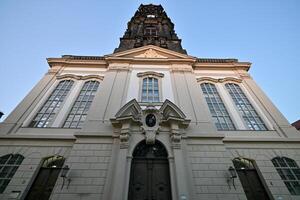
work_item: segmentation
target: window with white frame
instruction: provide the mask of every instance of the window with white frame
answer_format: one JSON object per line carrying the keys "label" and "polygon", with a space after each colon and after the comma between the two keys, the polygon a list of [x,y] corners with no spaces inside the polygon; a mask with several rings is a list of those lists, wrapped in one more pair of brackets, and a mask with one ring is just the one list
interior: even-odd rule
{"label": "window with white frame", "polygon": [[284,182],[289,191],[292,195],[300,195],[300,169],[296,162],[292,159],[285,157],[277,157],[272,159],[272,162],[281,178]]}
{"label": "window with white frame", "polygon": [[201,86],[202,91],[214,122],[217,129],[220,130],[235,130],[235,127],[224,104],[214,84],[208,83],[202,83]]}
{"label": "window with white frame", "polygon": [[64,100],[70,91],[74,82],[75,81],[69,80],[63,80],[58,83],[58,84],[47,100],[39,111],[29,125],[29,127],[49,127],[53,121],[56,114],[57,114],[61,107]]}
{"label": "window with white frame", "polygon": [[224,85],[226,86],[226,88],[237,108],[245,123],[250,130],[267,130],[267,127],[259,116],[250,102],[242,90],[239,85],[232,83],[228,83]]}
{"label": "window with white frame", "polygon": [[72,108],[63,126],[65,128],[81,128],[86,118],[87,114],[88,111],[91,105],[97,90],[99,86],[99,82],[97,81],[89,81],[85,82],[76,100],[74,103]]}
{"label": "window with white frame", "polygon": [[0,157],[0,193],[3,193],[7,186],[17,170],[19,166],[22,162],[24,158],[22,155],[18,154],[10,154]]}
{"label": "window with white frame", "polygon": [[157,78],[153,77],[145,77],[142,82],[142,86],[141,101],[144,102],[158,102],[160,101],[159,90],[159,81]]}

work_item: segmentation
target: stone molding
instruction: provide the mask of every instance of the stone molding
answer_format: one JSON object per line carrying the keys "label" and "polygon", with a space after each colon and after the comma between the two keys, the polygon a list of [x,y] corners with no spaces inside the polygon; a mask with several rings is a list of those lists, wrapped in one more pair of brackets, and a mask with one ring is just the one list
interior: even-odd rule
{"label": "stone molding", "polygon": [[205,82],[207,81],[217,83],[232,82],[240,83],[244,80],[232,77],[219,78],[205,77],[201,77],[196,79],[198,83],[199,82]]}
{"label": "stone molding", "polygon": [[162,78],[164,77],[164,74],[162,73],[160,73],[152,71],[145,71],[147,72],[143,72],[137,73],[137,77],[153,76],[155,77]]}
{"label": "stone molding", "polygon": [[62,75],[58,75],[56,76],[57,80],[65,79],[69,78],[77,80],[83,80],[94,79],[101,80],[101,82],[104,78],[104,76],[96,75],[82,75],[68,74],[64,74]]}
{"label": "stone molding", "polygon": [[[170,138],[173,148],[181,148],[181,143],[182,135],[189,124],[190,120],[186,119],[185,115],[175,104],[168,100],[165,101],[159,109],[149,103],[146,109],[142,109],[137,101],[133,99],[126,104],[116,113],[115,118],[110,119],[116,133],[119,133],[120,144],[120,148],[128,148],[131,132],[132,126],[139,126],[142,128],[141,133],[145,135],[145,139],[147,144],[152,144],[155,142],[156,136],[159,132],[161,126],[169,127],[170,133]],[[150,127],[146,125],[146,116],[149,114],[153,114],[156,118],[156,122],[154,126]]]}
{"label": "stone molding", "polygon": [[168,58],[165,56],[163,56],[159,54],[154,50],[151,48],[147,50],[143,53],[139,55],[133,57],[140,58]]}

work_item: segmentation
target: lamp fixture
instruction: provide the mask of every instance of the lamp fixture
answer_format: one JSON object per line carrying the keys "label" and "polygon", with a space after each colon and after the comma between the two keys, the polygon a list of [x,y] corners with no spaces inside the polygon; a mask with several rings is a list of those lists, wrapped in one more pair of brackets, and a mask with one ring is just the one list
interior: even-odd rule
{"label": "lamp fixture", "polygon": [[68,183],[67,186],[67,189],[69,185],[71,181],[72,180],[68,177],[67,176],[67,175],[70,169],[68,165],[65,165],[62,169],[60,177],[64,178],[63,179],[63,181],[61,189],[63,189],[65,183],[65,179]]}
{"label": "lamp fixture", "polygon": [[236,189],[234,181],[235,178],[237,178],[237,174],[235,170],[231,165],[228,169],[229,173],[230,176],[227,178],[227,182],[229,186],[229,190],[230,188],[230,183],[231,181],[234,188],[235,189]]}

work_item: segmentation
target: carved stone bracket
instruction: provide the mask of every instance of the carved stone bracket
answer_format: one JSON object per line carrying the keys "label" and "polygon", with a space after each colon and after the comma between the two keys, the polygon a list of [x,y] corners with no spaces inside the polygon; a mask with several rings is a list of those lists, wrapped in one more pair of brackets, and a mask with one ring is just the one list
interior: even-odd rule
{"label": "carved stone bracket", "polygon": [[131,128],[132,124],[135,124],[140,125],[141,117],[141,108],[138,103],[135,99],[133,99],[126,104],[119,110],[115,116],[115,118],[110,119],[112,124],[115,129],[120,130],[119,132],[120,144],[120,148],[128,148],[130,137]]}
{"label": "carved stone bracket", "polygon": [[182,111],[174,104],[170,101],[166,100],[161,107],[160,110],[163,116],[161,124],[166,125],[170,127],[170,140],[173,148],[181,148],[181,142],[183,130],[189,126],[190,120],[186,119],[186,117]]}

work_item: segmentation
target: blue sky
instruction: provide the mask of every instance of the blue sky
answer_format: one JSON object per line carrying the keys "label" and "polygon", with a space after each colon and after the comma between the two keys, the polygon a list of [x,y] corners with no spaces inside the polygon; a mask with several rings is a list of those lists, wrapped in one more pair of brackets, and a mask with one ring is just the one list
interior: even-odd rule
{"label": "blue sky", "polygon": [[1,76],[0,83],[0,110],[8,115],[47,71],[48,67],[46,57],[59,57],[66,54],[81,55],[103,55],[112,53],[119,43],[119,39],[126,29],[127,23],[141,3],[162,4],[175,26],[176,31],[189,55],[200,57],[219,58],[237,58],[241,61],[248,61],[253,63],[250,74],[289,121],[293,122],[300,118],[300,49],[300,1],[294,0],[228,0],[224,1],[216,0],[188,0],[184,1],[166,0],[157,1],[115,0],[106,1],[92,0],[28,0],[24,1],[18,0],[0,0],[0,72]]}

